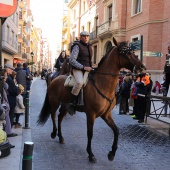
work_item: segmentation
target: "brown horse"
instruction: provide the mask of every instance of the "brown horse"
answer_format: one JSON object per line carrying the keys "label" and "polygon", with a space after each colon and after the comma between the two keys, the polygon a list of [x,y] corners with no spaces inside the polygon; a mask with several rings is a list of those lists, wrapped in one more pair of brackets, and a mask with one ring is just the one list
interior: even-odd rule
{"label": "brown horse", "polygon": [[60,75],[62,75],[69,74],[71,69],[69,62],[69,57],[66,57],[65,61],[63,62],[62,66],[58,72],[56,71],[57,72],[55,76],[53,78],[52,74],[54,73],[47,74],[46,79],[47,86],[49,86],[49,85],[54,78]]}
{"label": "brown horse", "polygon": [[[93,128],[94,122],[96,118],[101,117],[112,130],[114,134],[114,139],[112,149],[108,154],[108,158],[111,162],[113,160],[117,149],[118,141],[118,137],[119,131],[113,120],[111,111],[114,107],[116,103],[115,93],[115,89],[119,74],[121,68],[126,68],[133,71],[134,67],[140,71],[144,66],[131,49],[125,43],[118,43],[113,37],[113,41],[115,46],[110,49],[102,59],[99,63],[97,68],[93,71],[89,73],[89,80],[87,84],[84,88],[84,108],[77,108],[78,111],[82,111],[86,113],[87,121],[87,132],[88,140],[86,149],[89,155],[89,161],[95,163],[96,159],[92,151],[91,144],[92,139],[93,135]],[[59,112],[58,119],[58,135],[60,143],[64,143],[64,139],[62,135],[61,128],[61,123],[63,118],[67,113],[66,104],[70,102],[71,97],[70,88],[64,87],[64,83],[67,77],[68,76],[62,75],[54,79],[49,86],[46,95],[44,103],[37,122],[39,124],[44,125],[48,118],[50,114],[52,119],[53,125],[53,131],[50,136],[55,139],[57,131],[56,122],[56,112],[60,105],[61,105]]]}

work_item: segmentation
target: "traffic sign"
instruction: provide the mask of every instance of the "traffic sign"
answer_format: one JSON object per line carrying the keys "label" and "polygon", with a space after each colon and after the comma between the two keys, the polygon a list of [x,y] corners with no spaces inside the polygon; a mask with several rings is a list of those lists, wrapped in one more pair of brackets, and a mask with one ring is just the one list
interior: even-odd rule
{"label": "traffic sign", "polygon": [[11,16],[16,10],[18,3],[18,1],[16,0],[0,0],[0,18],[5,18]]}
{"label": "traffic sign", "polygon": [[142,49],[141,48],[141,40],[137,40],[137,41],[132,42],[129,44],[130,48],[134,51]]}
{"label": "traffic sign", "polygon": [[147,51],[143,51],[143,56],[147,56],[156,57],[162,57],[164,55],[160,52],[155,52]]}

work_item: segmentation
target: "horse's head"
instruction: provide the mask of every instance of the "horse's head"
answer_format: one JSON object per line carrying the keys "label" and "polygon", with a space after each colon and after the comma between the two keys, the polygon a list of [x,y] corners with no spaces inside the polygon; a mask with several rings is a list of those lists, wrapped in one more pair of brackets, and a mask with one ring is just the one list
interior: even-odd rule
{"label": "horse's head", "polygon": [[69,57],[66,57],[65,61],[63,63],[60,71],[60,75],[63,74],[65,74],[70,73],[71,67],[69,61]]}
{"label": "horse's head", "polygon": [[139,57],[135,55],[134,51],[132,51],[132,50],[127,44],[127,42],[120,42],[119,44],[113,36],[113,41],[116,47],[117,47],[117,51],[119,58],[119,62],[120,68],[126,68],[134,72],[135,73],[143,71],[141,70],[146,70],[145,66],[142,63],[138,58]]}

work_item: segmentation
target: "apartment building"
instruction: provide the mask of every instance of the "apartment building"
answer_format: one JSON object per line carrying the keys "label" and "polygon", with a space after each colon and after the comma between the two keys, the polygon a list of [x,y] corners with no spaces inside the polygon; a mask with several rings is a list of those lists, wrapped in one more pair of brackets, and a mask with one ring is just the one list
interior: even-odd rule
{"label": "apartment building", "polygon": [[43,53],[42,64],[42,68],[46,68],[47,69],[49,65],[48,61],[49,63],[49,43],[47,38],[43,38],[42,41],[43,41],[42,46],[43,44]]}
{"label": "apartment building", "polygon": [[9,63],[13,65],[13,63],[14,55],[18,53],[18,22],[19,8],[17,8],[17,9],[13,15],[7,18],[3,25],[2,26],[2,61],[2,66],[4,66],[4,64]]}
{"label": "apartment building", "polygon": [[70,42],[74,41],[75,37],[78,36],[80,31],[85,30],[90,31],[90,40],[92,44],[93,48],[93,63],[97,64],[105,53],[114,45],[112,40],[114,36],[118,41],[125,41],[132,42],[140,40],[143,36],[143,56],[140,50],[136,50],[135,52],[142,61],[146,65],[147,69],[151,72],[153,80],[162,80],[162,74],[165,61],[165,56],[167,52],[167,47],[170,43],[169,38],[170,15],[169,10],[170,5],[170,1],[166,0],[154,0],[150,1],[146,0],[71,0],[68,5],[70,12],[71,21],[70,32]]}
{"label": "apartment building", "polygon": [[70,55],[70,49],[69,51],[70,47],[70,20],[69,11],[67,5],[68,5],[68,1],[65,1],[63,5],[63,10],[62,25],[62,50],[65,50],[67,55]]}
{"label": "apartment building", "polygon": [[20,0],[18,3],[19,11],[19,16],[18,33],[18,52],[14,57],[13,63],[26,62],[30,63],[32,56],[31,56],[30,39],[30,31],[33,20],[33,18],[31,10],[30,10],[28,5],[24,0]]}

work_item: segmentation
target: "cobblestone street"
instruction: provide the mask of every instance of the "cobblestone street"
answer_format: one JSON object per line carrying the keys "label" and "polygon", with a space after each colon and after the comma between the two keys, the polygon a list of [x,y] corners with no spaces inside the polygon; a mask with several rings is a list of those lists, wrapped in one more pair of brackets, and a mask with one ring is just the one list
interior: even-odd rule
{"label": "cobblestone street", "polygon": [[30,113],[32,140],[34,142],[33,165],[33,170],[54,170],[58,169],[65,170],[123,170],[132,170],[168,170],[170,166],[170,140],[167,136],[159,134],[149,130],[145,125],[140,125],[128,115],[118,115],[118,107],[115,107],[112,113],[117,126],[118,126],[120,131],[118,147],[115,158],[111,163],[107,158],[107,154],[111,149],[113,138],[113,134],[111,130],[101,118],[96,119],[94,127],[94,133],[92,143],[92,150],[97,160],[97,164],[93,164],[88,161],[88,155],[86,151],[87,138],[86,125],[86,117],[84,113],[77,112],[73,117],[67,114],[63,121],[62,126],[63,137],[65,138],[65,144],[60,144],[58,138],[53,140],[50,136],[52,131],[52,122],[50,117],[45,126],[37,126],[36,121],[42,105],[46,91],[46,85],[44,80],[37,78],[32,85],[32,90],[30,96]]}

